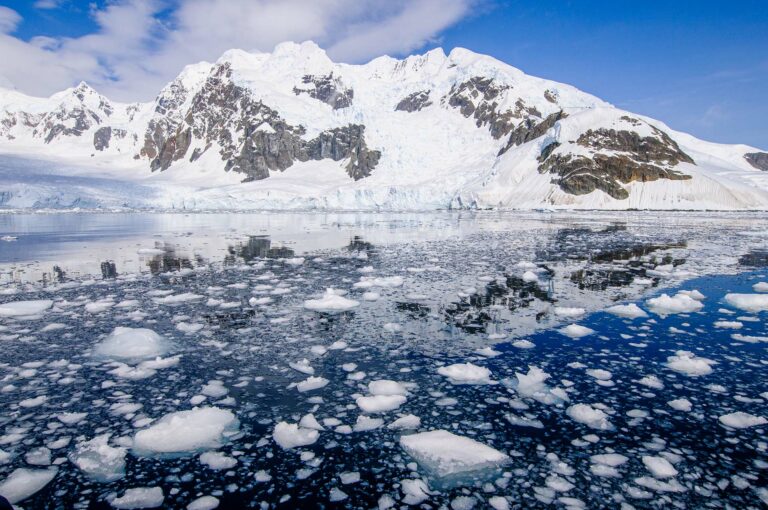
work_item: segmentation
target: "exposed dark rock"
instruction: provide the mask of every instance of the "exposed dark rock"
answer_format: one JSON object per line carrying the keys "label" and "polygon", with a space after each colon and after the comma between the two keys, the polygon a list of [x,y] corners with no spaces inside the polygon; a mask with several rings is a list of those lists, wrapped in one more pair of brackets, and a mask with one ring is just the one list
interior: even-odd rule
{"label": "exposed dark rock", "polygon": [[380,159],[380,152],[367,149],[364,139],[364,126],[354,124],[326,131],[309,141],[302,138],[305,133],[304,126],[293,126],[285,122],[277,112],[253,97],[248,90],[236,85],[230,80],[231,72],[229,64],[225,63],[216,68],[192,99],[189,111],[181,124],[169,132],[173,124],[163,117],[147,131],[142,155],[150,158],[152,170],[165,170],[175,161],[184,158],[193,140],[203,141],[204,148],[196,147],[190,157],[190,161],[196,160],[212,146],[217,145],[226,170],[245,174],[245,181],[266,179],[271,171],[284,171],[298,161],[329,159],[336,161],[350,159],[345,170],[355,180],[368,176]]}
{"label": "exposed dark rock", "polygon": [[94,132],[94,139],[93,141],[95,150],[102,151],[109,147],[110,142],[112,135],[112,128],[108,126],[100,128]]}
{"label": "exposed dark rock", "polygon": [[514,146],[518,146],[542,136],[560,120],[568,116],[562,110],[549,115],[538,123],[531,117],[524,119],[511,133],[507,144],[500,150],[499,155],[503,154]]}
{"label": "exposed dark rock", "polygon": [[616,199],[626,199],[630,195],[621,185],[636,181],[645,182],[661,179],[680,180],[692,179],[690,175],[683,174],[670,168],[681,162],[695,163],[667,134],[653,127],[655,136],[642,137],[633,131],[618,131],[611,129],[588,130],[580,136],[576,143],[586,148],[614,151],[611,155],[598,153],[589,157],[570,154],[552,154],[554,148],[540,158],[539,172],[557,174],[553,181],[568,193],[577,195],[588,194],[598,188]]}
{"label": "exposed dark rock", "polygon": [[768,171],[768,153],[758,152],[753,153],[748,153],[743,156],[751,166],[760,170]]}
{"label": "exposed dark rock", "polygon": [[326,76],[305,75],[302,79],[303,87],[294,87],[293,92],[297,95],[306,94],[313,98],[328,104],[334,109],[339,109],[349,107],[354,96],[354,91],[345,87],[339,78],[334,78],[332,73]]}
{"label": "exposed dark rock", "polygon": [[518,99],[515,105],[515,109],[509,109],[501,112],[497,98],[504,92],[512,88],[507,85],[497,85],[492,78],[474,77],[462,83],[453,85],[447,97],[447,101],[450,106],[457,108],[466,117],[472,116],[476,121],[477,127],[488,126],[492,136],[496,139],[503,137],[511,131],[519,119],[530,116],[542,117],[539,111],[532,107],[528,107],[522,99]]}
{"label": "exposed dark rock", "polygon": [[433,104],[430,100],[430,91],[419,91],[408,95],[404,98],[396,105],[395,110],[400,111],[413,112],[418,111]]}
{"label": "exposed dark rock", "polygon": [[557,96],[556,92],[548,89],[549,90],[545,90],[544,95],[545,99],[551,103],[556,104],[557,102]]}

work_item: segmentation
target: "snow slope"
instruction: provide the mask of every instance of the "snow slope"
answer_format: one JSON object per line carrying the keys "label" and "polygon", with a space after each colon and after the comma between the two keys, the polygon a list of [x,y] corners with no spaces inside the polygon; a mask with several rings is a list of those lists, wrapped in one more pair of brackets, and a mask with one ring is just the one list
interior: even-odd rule
{"label": "snow slope", "polygon": [[760,150],[746,146],[712,144],[672,130],[658,121],[626,112],[565,84],[532,77],[493,58],[456,48],[448,56],[440,49],[399,60],[383,56],[363,65],[334,64],[315,43],[282,43],[271,53],[226,52],[217,62],[189,65],[149,103],[115,104],[84,83],[47,98],[32,98],[14,91],[0,91],[0,208],[127,207],[131,208],[407,210],[452,208],[721,209],[768,209],[768,171],[761,168]]}

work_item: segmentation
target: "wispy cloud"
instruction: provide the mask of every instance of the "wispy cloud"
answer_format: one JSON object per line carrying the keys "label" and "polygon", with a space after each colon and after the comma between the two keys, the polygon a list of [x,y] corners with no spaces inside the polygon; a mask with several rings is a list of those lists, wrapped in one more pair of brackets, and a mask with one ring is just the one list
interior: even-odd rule
{"label": "wispy cloud", "polygon": [[[40,37],[25,42],[10,35],[21,19],[13,10],[0,7],[0,76],[5,76],[21,90],[33,94],[46,95],[84,79],[106,93],[122,100],[148,99],[185,65],[203,60],[213,61],[230,48],[269,51],[279,42],[313,40],[328,50],[331,57],[340,61],[360,62],[385,53],[397,55],[413,51],[438,38],[441,32],[466,17],[489,0],[391,0],[384,2],[373,0],[115,0],[91,13],[98,27],[95,32],[78,38],[60,38]],[[37,0],[45,5],[55,4],[57,0]]]}

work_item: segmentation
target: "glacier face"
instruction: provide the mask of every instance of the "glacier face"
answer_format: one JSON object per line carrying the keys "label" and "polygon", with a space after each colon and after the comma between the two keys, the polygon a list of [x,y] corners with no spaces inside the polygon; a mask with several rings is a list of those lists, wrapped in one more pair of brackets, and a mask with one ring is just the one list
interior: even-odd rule
{"label": "glacier face", "polygon": [[282,43],[271,53],[226,52],[217,62],[189,65],[149,103],[115,104],[84,83],[43,100],[0,89],[0,208],[128,207],[132,208],[406,210],[454,208],[713,209],[768,209],[768,154],[752,147],[709,143],[675,131],[652,119],[627,112],[567,85],[532,77],[493,58],[456,48],[448,56],[440,49],[399,60],[383,56],[361,66],[333,63],[315,43]]}

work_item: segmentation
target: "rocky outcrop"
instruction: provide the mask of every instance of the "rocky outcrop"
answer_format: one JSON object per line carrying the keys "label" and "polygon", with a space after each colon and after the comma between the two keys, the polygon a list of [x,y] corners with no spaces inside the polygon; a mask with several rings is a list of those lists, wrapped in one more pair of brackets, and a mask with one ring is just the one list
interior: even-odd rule
{"label": "rocky outcrop", "polygon": [[326,76],[305,75],[302,79],[302,87],[293,87],[293,92],[297,95],[305,94],[331,106],[334,110],[344,108],[351,106],[354,95],[354,90],[345,87],[339,78],[335,78],[332,73]]}
{"label": "rocky outcrop", "polygon": [[298,161],[330,159],[337,161],[349,159],[346,169],[351,178],[356,180],[369,176],[379,160],[381,152],[368,149],[364,139],[365,126],[354,124],[325,131],[309,141],[304,139],[306,131],[302,125],[294,126],[284,121],[278,112],[253,97],[250,91],[232,82],[230,64],[225,63],[218,66],[191,100],[191,105],[182,122],[169,133],[165,132],[171,124],[160,119],[148,132],[143,154],[151,158],[150,166],[154,170],[165,170],[175,162],[185,157],[191,146],[197,145],[190,156],[190,161],[196,160],[213,147],[217,147],[226,171],[242,173],[246,182],[268,178],[271,171],[284,171]]}
{"label": "rocky outcrop", "polygon": [[669,136],[654,127],[654,136],[642,137],[634,131],[607,129],[589,130],[582,134],[576,142],[580,146],[594,150],[590,156],[571,154],[559,154],[555,152],[558,145],[552,144],[544,148],[539,158],[539,172],[557,175],[552,182],[568,193],[576,195],[588,194],[598,189],[619,200],[628,198],[629,194],[622,185],[637,181],[642,182],[654,181],[659,179],[682,180],[691,179],[691,176],[679,172],[671,168],[682,162],[695,163]]}
{"label": "rocky outcrop", "polygon": [[549,115],[539,122],[532,118],[528,118],[521,122],[510,134],[507,144],[499,151],[498,156],[502,155],[512,147],[521,145],[542,136],[560,120],[568,116],[562,110]]}
{"label": "rocky outcrop", "polygon": [[520,119],[532,116],[541,117],[541,113],[533,107],[528,107],[523,99],[518,99],[515,104],[515,108],[503,110],[500,106],[498,100],[500,95],[512,87],[508,85],[497,85],[492,78],[474,77],[460,84],[454,84],[444,100],[451,107],[458,108],[462,115],[474,118],[478,127],[488,126],[492,136],[496,139],[502,138],[514,128]]}
{"label": "rocky outcrop", "polygon": [[768,171],[768,153],[760,152],[753,153],[748,153],[744,155],[744,157],[750,165],[757,169],[764,171]]}
{"label": "rocky outcrop", "polygon": [[430,98],[430,91],[418,91],[408,95],[399,102],[395,107],[396,111],[414,112],[419,111],[428,106],[432,105]]}

